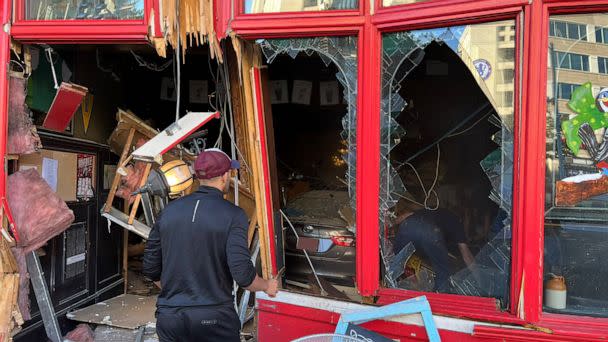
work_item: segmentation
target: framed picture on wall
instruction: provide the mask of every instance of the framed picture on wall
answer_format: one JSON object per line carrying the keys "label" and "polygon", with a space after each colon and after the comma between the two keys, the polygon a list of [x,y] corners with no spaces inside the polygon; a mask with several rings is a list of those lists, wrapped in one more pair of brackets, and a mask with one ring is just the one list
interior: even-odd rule
{"label": "framed picture on wall", "polygon": [[205,80],[189,80],[189,103],[204,104],[209,102],[208,97],[208,82]]}
{"label": "framed picture on wall", "polygon": [[288,92],[288,85],[287,80],[272,80],[271,83],[271,104],[282,104],[289,103]]}
{"label": "framed picture on wall", "polygon": [[320,106],[327,106],[336,105],[340,103],[339,98],[339,89],[337,81],[325,81],[320,83],[319,89],[320,93]]}
{"label": "framed picture on wall", "polygon": [[160,96],[161,100],[170,101],[175,101],[177,100],[177,96],[176,92],[175,83],[173,79],[168,77],[163,77],[161,83],[161,87]]}
{"label": "framed picture on wall", "polygon": [[296,80],[293,82],[292,99],[292,103],[306,105],[310,105],[312,89],[312,81]]}

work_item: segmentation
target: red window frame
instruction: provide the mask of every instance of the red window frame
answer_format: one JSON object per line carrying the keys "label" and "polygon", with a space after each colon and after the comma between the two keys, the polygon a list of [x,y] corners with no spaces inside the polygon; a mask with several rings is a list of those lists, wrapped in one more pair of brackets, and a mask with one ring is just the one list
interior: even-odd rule
{"label": "red window frame", "polygon": [[[545,0],[540,11],[538,19],[542,24],[539,36],[542,54],[537,64],[540,70],[547,70],[548,32],[550,15],[567,14],[578,14],[608,12],[608,1],[592,0],[573,1],[555,0]],[[541,300],[538,304],[539,316],[539,324],[549,327],[557,331],[567,331],[574,332],[578,338],[597,338],[597,331],[601,332],[604,339],[608,338],[608,318],[595,318],[591,317],[549,313],[542,312],[542,295]],[[544,189],[545,183],[545,160],[546,152],[544,142],[546,138],[546,115],[539,115],[539,125],[537,135],[542,143],[536,152],[536,156],[540,157],[540,166],[539,189]],[[546,90],[547,84],[547,72],[541,72],[537,84],[541,85],[541,97]],[[542,96],[542,101],[538,101],[537,106],[538,113],[546,113],[547,104]],[[545,192],[539,191],[538,207],[544,212]],[[544,237],[544,229],[541,225],[541,239]],[[542,281],[538,286],[538,290],[542,292]],[[540,223],[544,226],[544,214]],[[541,247],[544,245],[541,240]]]}
{"label": "red window frame", "polygon": [[43,42],[48,44],[75,43],[109,43],[142,44],[147,42],[148,28],[151,10],[154,9],[155,14],[153,30],[156,36],[162,36],[160,24],[158,17],[159,0],[144,0],[144,18],[140,20],[31,20],[25,19],[25,12],[26,0],[15,0],[15,5],[11,30],[11,36],[15,39],[25,43]]}
{"label": "red window frame", "polygon": [[[581,13],[593,11],[608,11],[608,0],[565,1],[561,0],[432,0],[420,3],[385,7],[377,0],[371,15],[370,1],[362,0],[359,11],[340,11],[305,13],[284,13],[242,14],[242,1],[236,0],[238,4],[235,18],[230,25],[235,33],[246,39],[281,38],[328,35],[358,34],[359,40],[358,94],[366,94],[358,97],[357,156],[357,223],[358,229],[356,282],[360,293],[365,296],[378,296],[381,305],[422,294],[414,291],[379,288],[380,271],[378,229],[378,217],[381,65],[381,34],[387,32],[480,23],[509,19],[515,19],[517,23],[517,39],[516,102],[515,177],[513,187],[513,222],[511,304],[507,312],[497,310],[494,299],[434,293],[425,293],[436,313],[479,320],[523,325],[529,323],[552,327],[556,331],[568,332],[579,330],[578,336],[596,336],[599,331],[608,331],[608,319],[542,313],[544,229],[544,198],[536,194],[544,194],[545,168],[545,112],[546,72],[535,72],[547,69],[548,13]],[[486,329],[485,336],[492,336],[492,329]],[[580,329],[579,322],[587,324],[585,329]],[[484,335],[484,328],[479,328],[479,336]]]}
{"label": "red window frame", "polygon": [[361,16],[365,14],[366,3],[370,0],[359,0],[359,8],[354,9],[342,10],[309,11],[293,12],[281,12],[259,13],[245,13],[245,8],[244,4],[245,0],[230,0],[233,4],[235,16],[235,19],[242,20],[252,19],[253,20],[262,20],[279,16],[287,16],[294,19],[309,18],[314,18],[320,15],[327,17],[341,17],[354,15]]}

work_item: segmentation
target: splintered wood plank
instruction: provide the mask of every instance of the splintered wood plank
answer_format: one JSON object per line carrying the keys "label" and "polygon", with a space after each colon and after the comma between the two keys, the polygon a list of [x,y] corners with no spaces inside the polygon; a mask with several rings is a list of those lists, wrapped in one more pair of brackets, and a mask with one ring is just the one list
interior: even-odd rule
{"label": "splintered wood plank", "polygon": [[108,300],[69,313],[65,316],[69,319],[81,322],[105,325],[128,329],[135,329],[156,322],[155,315],[157,296],[150,297],[127,294],[123,294]]}
{"label": "splintered wood plank", "polygon": [[269,252],[268,225],[267,217],[265,211],[266,206],[264,192],[263,179],[261,169],[261,155],[259,135],[259,131],[256,122],[256,114],[252,72],[254,65],[254,50],[250,43],[243,42],[242,65],[243,86],[244,90],[249,143],[252,148],[251,159],[251,163],[253,186],[256,201],[257,221],[259,226],[260,256],[263,277],[268,279],[272,276]]}
{"label": "splintered wood plank", "polygon": [[10,322],[11,322],[13,315],[12,315],[15,303],[16,303],[16,294],[18,290],[18,284],[19,276],[16,274],[4,274],[0,276],[0,287],[3,291],[0,291],[0,335],[6,336],[12,330]]}
{"label": "splintered wood plank", "polygon": [[251,219],[248,229],[248,246],[251,247],[251,245],[255,232],[255,231],[257,224],[257,217],[255,214]]}
{"label": "splintered wood plank", "polygon": [[[109,212],[111,207],[120,182],[121,175],[116,171],[113,181],[109,194],[104,207],[104,212]],[[134,137],[135,133],[135,129],[131,128],[127,139],[119,160],[118,165],[120,167],[123,165],[126,159]]]}
{"label": "splintered wood plank", "polygon": [[273,209],[277,209],[280,208],[279,186],[277,166],[275,143],[275,137],[273,123],[272,107],[269,94],[271,93],[268,88],[269,82],[268,70],[265,66],[264,68],[260,68],[261,94],[258,95],[262,97],[263,109],[262,107],[264,120],[263,124],[265,129],[266,145],[261,147],[266,149],[270,181],[270,189]]}

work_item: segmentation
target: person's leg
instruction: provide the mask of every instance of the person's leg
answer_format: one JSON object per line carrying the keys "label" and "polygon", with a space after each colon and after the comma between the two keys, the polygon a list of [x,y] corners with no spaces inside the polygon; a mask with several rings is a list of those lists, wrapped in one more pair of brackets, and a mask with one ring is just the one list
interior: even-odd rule
{"label": "person's leg", "polygon": [[411,241],[418,250],[426,255],[430,262],[435,273],[435,290],[443,292],[447,290],[450,272],[448,251],[444,241],[443,235],[439,227],[420,219],[417,219],[405,222],[400,226],[399,233],[399,241],[406,244]]}
{"label": "person's leg", "polygon": [[240,342],[240,321],[233,306],[217,306],[215,307],[194,307],[184,311],[184,317],[189,330],[188,341],[221,342]]}
{"label": "person's leg", "polygon": [[160,342],[171,342],[184,341],[187,332],[183,318],[180,313],[178,308],[158,308],[156,312],[156,331]]}

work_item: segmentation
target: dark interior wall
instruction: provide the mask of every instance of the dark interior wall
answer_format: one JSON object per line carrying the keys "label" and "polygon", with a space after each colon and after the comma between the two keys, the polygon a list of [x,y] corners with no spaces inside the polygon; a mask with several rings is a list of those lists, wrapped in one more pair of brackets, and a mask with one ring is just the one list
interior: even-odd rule
{"label": "dark interior wall", "polygon": [[[347,147],[341,144],[342,118],[347,114],[347,108],[343,96],[343,88],[339,82],[339,105],[320,106],[320,82],[327,81],[337,81],[336,74],[339,70],[332,63],[327,67],[317,55],[307,56],[301,54],[295,59],[285,55],[277,58],[269,67],[270,80],[287,80],[289,99],[289,103],[272,105],[276,149],[280,179],[284,180],[291,172],[302,173],[305,177],[319,179],[324,186],[336,187],[341,185],[335,177],[345,178],[346,166],[338,166],[333,163],[335,158],[340,159],[339,149]],[[291,98],[294,80],[312,81],[311,101],[309,105],[291,103]]]}
{"label": "dark interior wall", "polygon": [[[469,70],[455,53],[446,45],[431,44],[425,50],[425,58],[402,83],[400,95],[414,106],[407,107],[397,120],[408,133],[396,147],[391,155],[393,161],[403,162],[423,148],[435,142],[473,113],[488,102]],[[485,224],[486,216],[494,217],[497,207],[488,197],[492,185],[478,163],[499,146],[490,139],[499,129],[484,119],[464,134],[445,139],[440,145],[441,153],[439,165],[439,181],[437,185],[441,207],[448,205],[458,207],[458,215],[462,218],[471,217],[473,227]],[[433,147],[410,162],[416,167],[428,191],[434,179],[437,157],[437,147]],[[420,202],[425,198],[419,182],[411,167],[403,166],[399,171],[409,193]],[[435,65],[439,62],[443,64],[444,72],[436,74],[426,68],[429,61]],[[482,112],[455,132],[461,132],[476,123],[486,112]],[[436,205],[433,197],[428,203],[432,206]],[[446,203],[455,199],[460,203]]]}
{"label": "dark interior wall", "polygon": [[[149,120],[152,126],[162,130],[175,120],[175,101],[160,99],[162,78],[174,79],[172,65],[163,71],[153,71],[139,65],[129,50],[132,49],[147,62],[151,62],[160,65],[169,60],[157,57],[151,47],[111,46],[82,46],[80,47],[66,47],[59,50],[69,64],[74,74],[72,82],[87,87],[94,96],[94,102],[88,130],[84,131],[82,108],[78,109],[74,116],[74,137],[105,144],[116,124],[115,116],[118,108],[130,110],[144,120]],[[204,50],[192,49],[188,55],[186,61],[181,70],[182,81],[180,115],[185,115],[186,111],[212,111],[210,104],[189,103],[189,80],[208,80],[208,94],[215,92],[215,87]],[[214,121],[208,126],[217,136],[220,121]],[[210,65],[215,69],[217,64],[213,60]]]}
{"label": "dark interior wall", "polygon": [[94,141],[100,143],[107,143],[107,139],[114,128],[117,103],[120,99],[124,89],[124,84],[113,79],[110,75],[103,72],[97,68],[95,50],[87,50],[79,49],[70,53],[73,57],[73,61],[74,83],[87,87],[90,93],[94,95],[93,106],[88,129],[85,134],[83,119],[82,107],[79,108],[74,116],[74,137]]}

